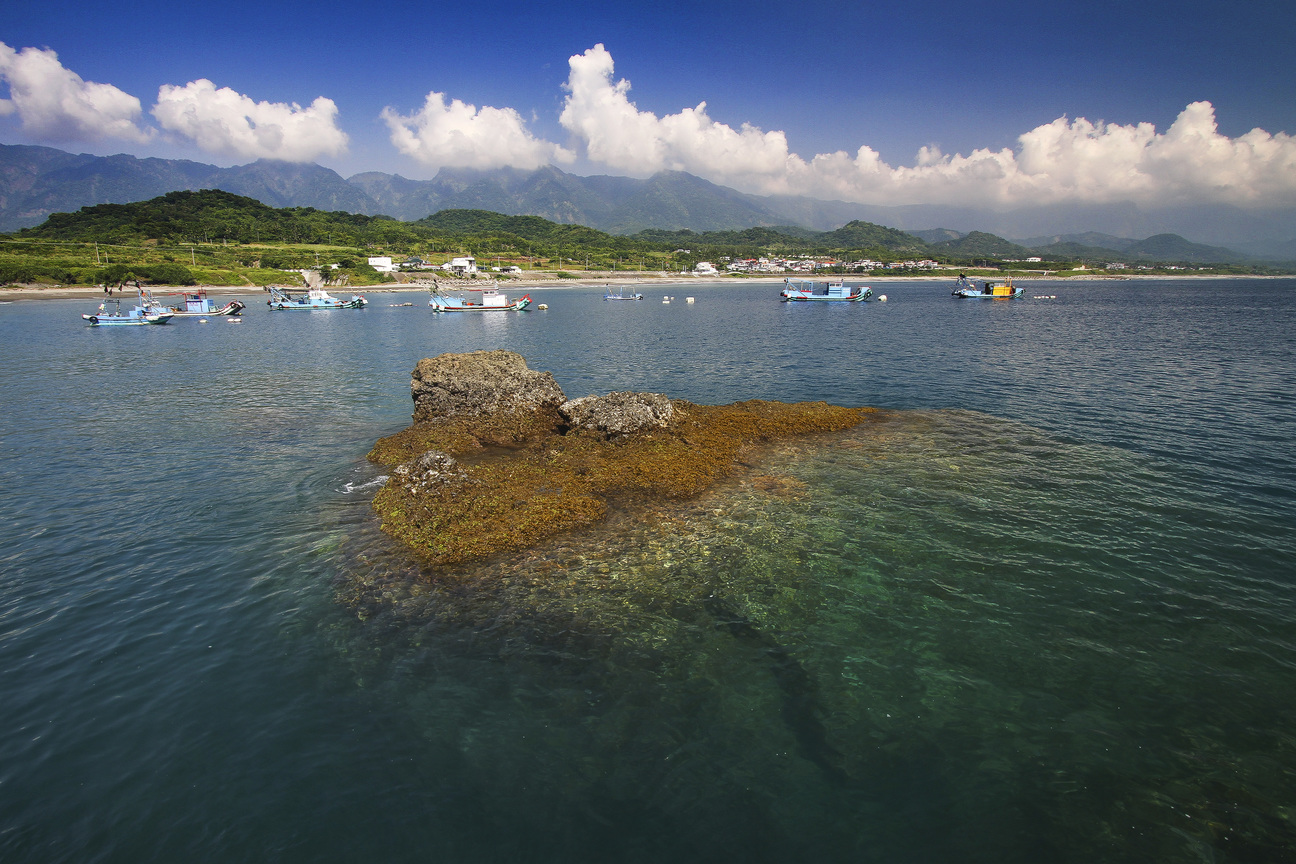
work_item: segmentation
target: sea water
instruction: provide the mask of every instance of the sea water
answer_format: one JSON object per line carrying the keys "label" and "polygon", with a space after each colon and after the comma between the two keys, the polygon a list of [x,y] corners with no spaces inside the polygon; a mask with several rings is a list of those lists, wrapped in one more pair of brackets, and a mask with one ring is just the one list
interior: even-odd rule
{"label": "sea water", "polygon": [[[1024,299],[956,301],[942,282],[875,284],[886,304],[782,304],[775,284],[657,286],[639,302],[603,302],[603,288],[532,292],[548,311],[439,317],[404,294],[371,293],[367,310],[274,314],[254,300],[238,325],[217,317],[138,328],[87,328],[88,301],[18,301],[0,309],[0,859],[6,862],[277,861],[1285,861],[1296,846],[1296,373],[1296,279],[1028,283]],[[754,398],[877,406],[867,422],[844,434],[779,443],[700,498],[611,514],[606,524],[514,555],[446,572],[424,572],[379,531],[368,503],[384,478],[364,457],[374,440],[409,423],[409,372],[422,356],[507,347],[554,376],[569,397],[636,389],[712,405]]]}

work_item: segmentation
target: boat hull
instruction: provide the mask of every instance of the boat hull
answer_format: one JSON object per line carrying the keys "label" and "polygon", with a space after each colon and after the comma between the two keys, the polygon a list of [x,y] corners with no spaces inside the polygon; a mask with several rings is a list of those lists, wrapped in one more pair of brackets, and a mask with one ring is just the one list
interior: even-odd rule
{"label": "boat hull", "polygon": [[783,298],[784,302],[864,302],[870,299],[871,295],[867,295],[863,294],[847,297],[809,296],[804,296],[799,292],[783,293]]}
{"label": "boat hull", "polygon": [[338,301],[334,303],[300,302],[295,301],[291,302],[272,301],[269,304],[272,311],[308,311],[363,308],[367,303],[363,298],[354,298],[348,301]]}
{"label": "boat hull", "polygon": [[181,318],[192,317],[235,316],[239,315],[246,308],[244,304],[238,301],[231,301],[221,307],[213,309],[209,311],[197,311],[181,310],[173,308],[172,317],[177,317]]}
{"label": "boat hull", "polygon": [[92,326],[124,326],[157,325],[166,324],[172,316],[168,314],[130,315],[102,315],[82,314],[82,318]]}
{"label": "boat hull", "polygon": [[530,305],[531,299],[528,294],[513,302],[503,305],[477,304],[468,303],[459,298],[435,296],[429,301],[429,305],[435,312],[481,312],[522,311]]}
{"label": "boat hull", "polygon": [[1022,288],[1014,288],[1010,292],[998,293],[986,293],[972,289],[961,289],[953,292],[953,296],[962,299],[1010,299],[1021,297],[1024,291]]}

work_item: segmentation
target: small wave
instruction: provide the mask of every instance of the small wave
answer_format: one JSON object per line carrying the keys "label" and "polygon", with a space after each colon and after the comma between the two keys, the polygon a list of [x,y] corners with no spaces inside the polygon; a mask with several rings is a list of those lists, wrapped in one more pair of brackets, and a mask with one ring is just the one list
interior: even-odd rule
{"label": "small wave", "polygon": [[389,479],[388,475],[380,475],[368,481],[358,483],[348,482],[343,485],[342,490],[345,494],[361,493],[369,491],[379,487]]}

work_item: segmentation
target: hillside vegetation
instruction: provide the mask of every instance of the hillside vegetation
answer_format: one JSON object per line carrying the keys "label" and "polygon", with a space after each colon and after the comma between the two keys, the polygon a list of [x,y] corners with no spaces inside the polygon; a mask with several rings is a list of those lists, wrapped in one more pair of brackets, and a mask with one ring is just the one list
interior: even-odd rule
{"label": "hillside vegetation", "polygon": [[[482,266],[515,265],[525,270],[576,271],[678,271],[691,269],[701,260],[811,257],[845,271],[861,259],[889,262],[922,257],[956,267],[1015,267],[1067,271],[1075,262],[1113,260],[1123,253],[1065,243],[1058,254],[1025,248],[991,234],[940,232],[941,242],[930,243],[902,231],[856,220],[828,233],[787,226],[711,232],[645,230],[628,237],[534,216],[512,216],[486,210],[444,210],[414,222],[305,207],[273,208],[254,199],[218,190],[179,191],[133,204],[102,204],[50,215],[43,224],[6,236],[0,244],[0,282],[53,282],[61,284],[106,284],[134,278],[159,284],[267,284],[290,279],[282,271],[314,269],[352,284],[372,284],[386,279],[366,264],[368,256],[389,256],[400,262],[414,256],[436,265],[454,256],[473,255]],[[1145,261],[1163,250],[1166,261],[1201,261],[1216,252],[1223,258],[1228,250],[1199,246],[1171,234],[1134,243],[1125,254]],[[1004,261],[1033,255],[1046,259],[1038,264]]]}

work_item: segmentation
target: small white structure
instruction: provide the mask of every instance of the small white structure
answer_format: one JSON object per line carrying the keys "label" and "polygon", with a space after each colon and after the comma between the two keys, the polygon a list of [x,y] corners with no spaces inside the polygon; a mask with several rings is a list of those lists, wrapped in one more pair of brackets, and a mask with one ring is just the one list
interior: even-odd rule
{"label": "small white structure", "polygon": [[694,272],[699,275],[717,275],[718,271],[712,262],[703,261],[695,264]]}
{"label": "small white structure", "polygon": [[381,273],[388,273],[395,272],[396,268],[393,263],[393,259],[388,256],[382,256],[378,257],[369,257],[367,260],[369,265],[377,271]]}
{"label": "small white structure", "polygon": [[452,258],[448,263],[442,265],[442,269],[460,275],[479,272],[474,257],[468,256]]}

